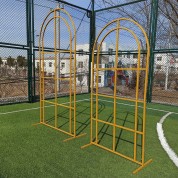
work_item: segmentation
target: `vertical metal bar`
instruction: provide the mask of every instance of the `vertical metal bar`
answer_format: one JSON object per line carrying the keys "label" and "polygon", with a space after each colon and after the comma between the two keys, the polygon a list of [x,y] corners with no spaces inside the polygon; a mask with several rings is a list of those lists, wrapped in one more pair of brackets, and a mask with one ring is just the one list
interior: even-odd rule
{"label": "vertical metal bar", "polygon": [[89,44],[90,42],[90,47],[89,62],[89,75],[88,88],[89,94],[91,91],[91,85],[90,87],[91,83],[91,68],[92,56],[92,52],[95,40],[95,32],[96,34],[95,27],[95,16],[96,18],[95,14],[96,16],[94,9],[94,0],[92,0],[92,11],[90,13],[90,35],[89,33],[90,37],[89,40],[90,38]]}
{"label": "vertical metal bar", "polygon": [[100,46],[103,45],[98,43],[98,47],[99,46],[97,50],[97,54],[96,65],[96,71],[95,69],[96,73],[96,78],[95,79],[96,83],[95,81],[96,89],[96,112],[95,110],[96,114],[96,138],[95,142],[98,143],[98,116],[99,118],[98,113],[99,115],[98,110],[98,105],[99,99],[98,101],[99,98],[98,97],[99,85],[98,87],[99,75],[99,68],[98,70],[99,66],[100,54]]}
{"label": "vertical metal bar", "polygon": [[149,71],[148,84],[147,101],[147,102],[151,102],[152,100],[152,91],[153,83],[154,67],[154,54],[156,39],[157,24],[158,14],[158,6],[159,0],[152,0],[151,5],[151,9],[150,28],[149,36],[150,42],[150,58]]}
{"label": "vertical metal bar", "polygon": [[116,94],[117,88],[117,70],[118,60],[118,56],[119,40],[119,34],[120,28],[119,30],[120,25],[120,21],[118,20],[116,23],[117,27],[116,34],[116,52],[115,61],[114,78],[115,76],[114,81],[114,112],[113,110],[114,114],[114,118],[113,123],[114,121],[113,125],[114,123],[113,130],[113,151],[115,151],[116,139],[116,121],[117,113],[116,115],[117,109],[116,110],[117,104]]}
{"label": "vertical metal bar", "polygon": [[31,23],[32,25],[31,12],[31,0],[27,1],[26,2],[26,9],[27,13],[26,11],[27,19],[27,46],[29,47],[28,52],[28,101],[31,102],[32,102],[32,36],[31,31],[32,33],[31,28],[32,30]]}
{"label": "vertical metal bar", "polygon": [[[73,63],[72,54],[72,40],[71,31],[70,33],[70,90],[69,88],[70,92],[70,106],[69,121],[69,131],[72,135],[72,90],[73,92],[72,87],[73,89],[72,85],[72,61]],[[73,66],[74,69],[76,67],[74,66]],[[75,77],[73,80],[76,80]]]}
{"label": "vertical metal bar", "polygon": [[42,78],[41,82],[43,83],[41,83],[42,85],[41,91],[42,95],[42,114],[43,124],[45,121],[45,105],[44,107],[45,103],[44,101],[45,99],[45,85],[44,72],[45,70],[44,65],[45,61],[44,63],[45,58],[44,49],[45,48],[44,45],[44,33],[46,32],[43,32],[42,41],[42,50],[41,48],[42,52],[42,66],[41,70],[42,70],[41,74]]}
{"label": "vertical metal bar", "polygon": [[[26,0],[26,28],[27,42],[26,41],[27,45],[28,49],[30,44],[29,43],[29,29],[30,31],[29,27],[30,29],[29,22],[29,2],[30,1]],[[29,76],[29,48],[27,51],[27,58],[28,72],[28,78]],[[29,77],[28,80],[28,100],[30,103],[30,97],[29,92],[30,94],[29,87],[30,89]]]}
{"label": "vertical metal bar", "polygon": [[[61,25],[60,12],[61,11],[60,8],[60,2],[57,6],[59,10],[58,11],[58,17],[59,15],[58,22],[58,26],[57,24],[58,28],[56,29],[58,29],[57,33],[58,39],[58,44],[57,42],[58,47],[57,47],[59,51],[60,49],[61,44],[60,40],[61,32],[60,31],[61,27],[60,29]],[[60,51],[58,55],[58,60],[57,64],[58,66],[57,72],[57,76],[59,79],[61,75],[60,72],[60,64],[61,58]],[[58,90],[60,93],[60,80],[57,80]]]}
{"label": "vertical metal bar", "polygon": [[148,76],[149,62],[150,52],[150,48],[148,38],[146,38],[147,49],[146,64],[145,79],[144,94],[144,102],[143,111],[143,115],[142,130],[143,133],[142,138],[142,154],[141,152],[142,156],[142,165],[144,165],[145,159],[145,138],[146,122],[146,107],[147,101],[146,103],[147,97],[146,99],[147,95],[146,97],[148,82]]}
{"label": "vertical metal bar", "polygon": [[[99,85],[98,87],[99,75],[99,69],[98,71],[99,66],[100,54],[100,49],[102,45],[102,44],[103,43],[99,44],[96,43],[97,52],[96,67],[96,77],[95,79],[96,83],[95,81],[96,89],[96,138],[95,142],[98,143],[98,116],[99,118],[98,113],[99,115],[98,110],[98,103],[99,105],[98,101],[99,103],[98,96],[98,89]],[[92,11],[93,15],[95,14],[94,9],[95,8],[94,5],[94,3],[95,5],[94,0],[92,2]],[[94,24],[95,25],[94,23],[93,27],[94,29],[95,28]],[[93,64],[95,60],[93,58]],[[93,29],[94,31],[92,32],[95,32],[95,30]],[[94,48],[93,51],[95,50]],[[94,75],[94,73],[92,74]],[[94,76],[93,77],[94,80]],[[95,16],[94,17],[95,19]]]}
{"label": "vertical metal bar", "polygon": [[55,128],[57,128],[57,123],[58,125],[57,120],[57,108],[58,110],[57,106],[58,108],[57,103],[57,79],[58,81],[57,76],[57,38],[56,40],[57,36],[57,26],[56,19],[57,21],[56,16],[57,16],[56,13],[56,8],[54,11],[54,72],[55,88]]}
{"label": "vertical metal bar", "polygon": [[[90,19],[90,46],[91,44],[90,48],[91,58],[89,62],[89,71],[92,71],[90,72],[89,73],[89,90],[91,93],[91,100],[90,117],[90,144],[93,140],[93,91],[94,85],[93,87],[94,83],[94,50],[95,34],[95,15],[94,8],[95,8],[94,4],[94,0],[90,1],[92,2],[92,7],[91,18],[93,19]],[[94,37],[93,35],[94,33]]]}
{"label": "vertical metal bar", "polygon": [[135,133],[134,131],[134,158],[135,162],[137,158],[137,133],[138,127],[137,129],[138,121],[138,108],[139,92],[139,86],[140,72],[141,68],[140,70],[140,56],[141,58],[140,54],[141,48],[140,50],[140,45],[139,41],[137,41],[138,51],[138,58],[137,69],[136,73],[137,71],[136,86],[136,93],[135,108],[135,119],[134,123],[135,121],[134,129]]}
{"label": "vertical metal bar", "polygon": [[28,44],[29,46],[28,41],[29,43],[29,35],[28,37],[29,33],[29,22],[28,17],[29,19],[28,15],[29,17],[29,6],[28,8],[29,5],[28,0],[26,0],[26,31],[27,39],[26,43],[29,48]]}
{"label": "vertical metal bar", "polygon": [[76,137],[76,30],[74,26],[74,68],[73,66],[74,70],[74,93],[73,91],[74,98],[74,102],[73,100],[74,106],[74,137]]}
{"label": "vertical metal bar", "polygon": [[90,116],[90,144],[93,140],[93,108],[94,110],[93,105],[93,96],[94,92],[93,94],[94,90],[93,92],[94,86],[94,49],[92,52],[92,59],[91,70],[90,68],[91,72],[91,93],[90,98],[91,96],[91,100],[90,103],[91,101]]}
{"label": "vertical metal bar", "polygon": [[32,46],[33,50],[32,48],[33,54],[33,92],[32,96],[33,94],[33,98],[32,102],[35,102],[36,100],[36,78],[35,63],[35,53],[34,49],[35,43],[35,36],[34,21],[35,21],[34,16],[34,0],[32,0],[32,43],[33,45]]}

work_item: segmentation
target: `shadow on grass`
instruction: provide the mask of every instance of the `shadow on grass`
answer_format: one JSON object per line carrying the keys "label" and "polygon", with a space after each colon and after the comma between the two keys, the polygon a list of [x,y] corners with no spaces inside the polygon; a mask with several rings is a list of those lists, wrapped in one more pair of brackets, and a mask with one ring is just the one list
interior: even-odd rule
{"label": "shadow on grass", "polygon": [[[83,122],[76,119],[76,123],[80,124],[80,126],[76,128],[77,135],[80,135],[90,124],[90,103],[89,106],[85,106],[81,103],[77,103],[76,107],[78,108],[76,109],[81,108],[83,108],[79,111],[78,109],[76,112],[76,118],[82,116],[80,115],[85,115],[85,121]],[[66,117],[65,114],[69,114],[69,109],[65,109],[64,111],[57,115],[58,118],[62,118],[66,120],[64,123],[59,126],[58,127],[58,128],[62,128],[68,124],[69,124],[69,117]],[[105,104],[103,102],[99,102],[99,113],[103,111],[105,107]],[[54,116],[50,118],[45,121],[48,125],[49,124],[55,120],[55,117]],[[72,122],[74,119],[75,118],[72,118]],[[96,115],[96,113],[92,114],[95,115]],[[88,113],[87,111],[88,109]]]}
{"label": "shadow on grass", "polygon": [[[90,124],[90,102],[86,107],[84,103],[77,103],[76,108],[77,106],[76,117],[76,123],[79,124],[81,124],[76,128],[77,135],[80,135]],[[116,151],[119,146],[121,140],[128,143],[134,145],[134,142],[124,138],[124,132],[130,132],[123,129],[120,129],[120,131],[118,135],[116,137],[116,141],[115,149]],[[112,137],[114,136],[110,133],[108,133],[108,130],[110,125],[103,123],[102,127],[101,128],[98,133],[100,136],[98,144],[101,144],[102,140],[103,140],[104,136],[108,136]],[[135,114],[131,112],[125,111],[127,112],[122,112],[122,114],[125,113],[125,117],[123,118],[120,117],[116,119],[120,121],[123,123],[119,125],[122,126],[126,127],[126,125],[127,123],[135,125],[134,121],[130,121],[128,118],[128,116],[132,116],[134,119],[135,115]],[[63,127],[68,125],[69,123],[69,117],[64,116],[69,113],[69,109],[66,109],[59,114],[58,113],[58,117],[65,119],[65,120],[66,121],[57,128],[63,128]],[[104,103],[105,102],[99,102],[99,107],[98,114],[102,112],[105,108],[106,107]],[[113,112],[110,112],[106,122],[112,123],[113,121]],[[142,119],[139,115],[138,117],[137,129],[138,128],[141,126],[142,126]],[[54,121],[54,117],[52,117],[45,121],[48,123]],[[93,114],[93,117],[97,116],[96,115],[96,110]],[[141,147],[141,143],[140,145],[137,141],[137,146]],[[95,138],[92,140],[94,141],[97,139]],[[142,128],[139,129],[142,130]],[[72,120],[73,122],[73,117]],[[82,117],[82,122],[81,120]]]}
{"label": "shadow on grass", "polygon": [[[109,133],[108,134],[108,130],[110,126],[113,127],[113,126],[104,123],[101,129],[99,130],[98,135],[98,136],[101,135],[99,139],[98,145],[99,144],[103,141],[104,136],[108,135],[107,136],[113,137],[113,135]],[[124,129],[120,129],[119,135],[115,137],[117,139],[115,147],[115,150],[117,150],[120,141],[123,141],[131,144],[134,145],[134,142],[126,139],[122,138],[124,135]],[[129,115],[135,116],[134,113],[128,112],[122,112],[127,114],[126,115],[124,119],[122,118],[117,118],[117,120],[123,121],[122,125],[119,126],[123,126],[125,127],[126,123],[130,123],[134,125],[135,123],[128,120],[127,119]],[[113,116],[113,112],[111,112],[106,121],[107,122],[112,123],[114,118]],[[139,115],[138,118],[137,128],[143,125],[139,122],[142,122],[142,119]],[[137,143],[137,146],[142,147],[140,146],[142,145]],[[97,140],[96,139],[95,137],[93,141]],[[125,132],[129,132],[131,131],[127,131]]]}

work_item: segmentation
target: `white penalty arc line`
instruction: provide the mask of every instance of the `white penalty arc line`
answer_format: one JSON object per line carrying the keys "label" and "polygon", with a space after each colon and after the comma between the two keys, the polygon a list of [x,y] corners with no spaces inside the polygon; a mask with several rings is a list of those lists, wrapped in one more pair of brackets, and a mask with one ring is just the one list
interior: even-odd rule
{"label": "white penalty arc line", "polygon": [[165,150],[169,157],[178,168],[178,157],[174,151],[169,145],[167,142],[166,137],[165,139],[164,132],[162,126],[163,123],[168,116],[172,114],[172,112],[169,112],[160,119],[159,123],[157,123],[157,129],[158,137],[163,148]]}
{"label": "white penalty arc line", "polygon": [[[25,109],[21,110],[13,111],[2,113],[0,113],[0,115],[12,114],[13,113],[23,112],[27,111],[40,109],[40,107],[36,107],[36,108]],[[160,112],[164,112],[167,113],[171,111],[157,109],[151,108],[149,108],[147,107],[148,110],[152,110]],[[134,107],[135,105],[128,104],[124,103],[117,102],[117,104],[121,104],[122,105]],[[103,102],[113,103],[113,101],[103,100],[104,99],[99,99],[99,101],[105,101]],[[78,102],[87,101],[91,99],[89,98],[90,99],[85,99],[76,101],[76,104]],[[71,102],[66,102],[64,103],[60,103],[63,104],[67,104]],[[55,105],[50,105],[48,106],[44,106],[47,107],[51,107]],[[138,106],[140,108],[144,108],[142,106]],[[178,114],[178,113],[174,112],[171,113],[177,114]]]}

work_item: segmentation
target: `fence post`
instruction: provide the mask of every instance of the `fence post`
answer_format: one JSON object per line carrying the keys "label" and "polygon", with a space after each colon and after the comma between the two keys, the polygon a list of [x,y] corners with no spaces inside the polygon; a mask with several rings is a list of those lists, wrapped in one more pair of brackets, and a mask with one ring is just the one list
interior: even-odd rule
{"label": "fence post", "polygon": [[27,44],[28,48],[27,52],[28,68],[28,100],[29,102],[33,102],[33,84],[32,79],[33,81],[32,74],[32,68],[33,62],[32,64],[33,48],[33,38],[32,31],[33,33],[32,26],[32,0],[26,0],[26,16],[27,32]]}
{"label": "fence post", "polygon": [[89,44],[90,42],[89,49],[89,76],[88,87],[89,85],[88,90],[90,94],[91,91],[91,85],[90,87],[91,83],[91,70],[92,54],[93,47],[95,40],[95,17],[94,4],[94,0],[92,0],[92,4],[91,8],[92,6],[92,11],[90,13],[90,39]]}
{"label": "fence post", "polygon": [[160,0],[152,0],[151,4],[151,8],[150,25],[149,37],[150,41],[150,57],[149,70],[148,83],[147,98],[147,102],[151,102],[152,100],[152,90],[153,84],[154,68],[154,54],[156,39],[157,24],[158,12],[158,1]]}
{"label": "fence post", "polygon": [[32,47],[32,62],[33,60],[32,69],[33,74],[32,79],[33,79],[32,88],[33,86],[32,91],[32,102],[36,102],[36,78],[35,63],[35,49],[34,51],[35,43],[35,35],[34,22],[35,18],[34,17],[34,0],[32,0],[32,34],[31,32],[32,36],[32,41],[31,39]]}

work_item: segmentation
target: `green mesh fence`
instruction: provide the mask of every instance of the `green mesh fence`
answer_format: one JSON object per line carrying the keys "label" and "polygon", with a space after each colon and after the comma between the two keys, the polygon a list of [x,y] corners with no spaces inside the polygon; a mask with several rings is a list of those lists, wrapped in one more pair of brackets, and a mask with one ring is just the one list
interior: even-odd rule
{"label": "green mesh fence", "polygon": [[[176,0],[171,1],[159,0],[158,3],[158,7],[152,7],[152,2],[154,2],[150,0],[140,1],[135,1],[124,0],[120,1],[104,0],[95,0],[96,16],[96,36],[103,27],[109,22],[117,18],[125,17],[130,18],[136,21],[141,25],[142,25],[147,34],[148,34],[152,49],[151,51],[150,64],[153,70],[153,74],[150,69],[150,81],[149,85],[151,89],[150,95],[148,95],[148,100],[152,99],[150,100],[153,102],[170,104],[177,105],[178,103],[178,78],[178,37],[177,18],[178,4]],[[131,36],[121,31],[120,34],[119,57],[119,61],[121,61],[124,67],[136,65],[137,61],[137,54],[134,54],[134,50],[137,48],[136,44]],[[106,50],[103,55],[103,58],[107,59],[107,65],[112,65],[113,61],[115,61],[115,56],[114,52],[115,40],[114,34],[110,34],[105,40]],[[134,97],[132,93],[135,93],[133,89],[135,84],[135,78],[133,74],[129,74],[129,85],[123,89],[125,94],[129,97]],[[121,26],[127,27],[132,30],[136,32],[136,34],[140,40],[143,51],[145,48],[145,43],[143,39],[143,35],[131,24],[122,22]],[[105,74],[107,83],[105,86],[107,89],[110,84],[112,79],[111,75]],[[153,16],[156,21],[157,27],[153,27],[153,18],[151,22],[151,16]],[[153,10],[154,8],[158,8],[158,14]],[[105,30],[107,31],[115,27],[113,26]],[[112,93],[112,90],[104,89],[108,92]],[[156,34],[155,45],[154,42],[154,34]],[[143,90],[142,85],[140,85],[140,90]],[[150,28],[154,28],[152,32],[151,32]],[[103,11],[99,10],[103,8],[105,9]],[[144,53],[142,58],[144,62]]]}
{"label": "green mesh fence", "polygon": [[[77,31],[77,64],[76,68],[77,72],[77,93],[88,93],[89,89],[89,57],[90,23],[90,19],[89,17],[90,11],[72,6],[67,4],[52,0],[14,0],[10,1],[2,0],[0,4],[0,47],[0,104],[14,103],[26,101],[32,102],[39,100],[39,60],[38,43],[41,24],[48,13],[53,9],[59,7],[64,8],[73,18]],[[69,34],[63,21],[60,21],[58,30],[60,38],[59,45],[59,49],[69,49]],[[53,51],[54,45],[54,26],[52,22],[47,28],[45,36],[45,50]],[[60,70],[58,74],[61,77],[65,77],[69,68],[68,61],[68,56],[64,53],[60,53],[58,64]],[[53,55],[45,55],[45,76],[51,76],[54,72],[54,64]],[[46,97],[50,98],[54,97],[54,86],[53,81],[45,81],[45,87]],[[60,88],[58,95],[63,96],[67,94],[69,89],[69,83],[61,81],[59,84]],[[65,14],[61,12],[59,15],[64,17],[67,20],[69,20]]]}
{"label": "green mesh fence", "polygon": [[[178,105],[178,94],[178,41],[177,15],[178,7],[177,0],[158,0],[154,1],[150,0],[98,0],[94,1],[96,10],[95,23],[96,28],[93,27],[90,33],[91,17],[91,6],[88,6],[88,10],[72,6],[64,2],[60,3],[54,0],[1,0],[0,5],[0,78],[0,104],[15,103],[25,101],[34,101],[38,100],[39,93],[38,42],[41,23],[49,11],[60,6],[70,13],[75,23],[77,30],[77,64],[76,68],[77,72],[77,93],[84,93],[89,92],[90,76],[90,43],[93,31],[95,28],[97,37],[100,30],[110,21],[116,18],[123,17],[131,18],[143,26],[149,37],[151,44],[151,48],[149,88],[148,100],[154,102]],[[137,63],[136,43],[131,35],[121,30],[119,59],[124,67],[131,67]],[[106,39],[103,45],[102,65],[108,66],[112,66],[115,56],[115,34],[111,33]],[[64,23],[60,20],[59,24],[60,28],[60,49],[67,49],[69,45],[69,35],[64,27]],[[100,79],[102,88],[102,92],[112,92],[112,88],[105,91],[106,88],[112,87],[112,71],[101,75]],[[145,58],[144,54],[145,46],[145,42],[142,33],[132,24],[123,22],[121,25],[135,31],[141,43],[142,53],[142,62]],[[45,50],[53,51],[53,25],[50,24],[46,32],[45,43]],[[127,70],[129,77],[129,86],[124,90],[132,97],[135,86],[135,76]],[[64,77],[68,73],[63,71],[67,68],[66,62],[67,58],[66,54],[61,54],[59,64],[61,70],[59,74]],[[46,58],[46,76],[53,75],[52,69],[53,63],[52,56],[48,55]],[[48,97],[53,97],[54,92],[50,80],[46,90]],[[69,84],[61,82],[59,96],[65,95],[66,89]],[[60,15],[66,17],[62,12]],[[140,83],[140,90],[142,90],[142,86]],[[102,11],[103,8],[109,8]],[[158,8],[156,5],[158,2]],[[157,8],[158,14],[156,12]]]}
{"label": "green mesh fence", "polygon": [[177,24],[178,22],[176,14],[177,14],[178,8],[178,2],[174,0],[165,2],[167,1],[160,0],[159,3],[158,15],[157,24],[156,35],[157,33],[156,40],[156,51],[157,51],[154,55],[154,75],[153,79],[152,96],[152,101],[154,101],[160,103],[165,103],[174,104],[178,105],[178,28]]}
{"label": "green mesh fence", "polygon": [[[36,17],[34,22],[35,34],[35,46],[38,47],[38,41],[40,26],[48,13],[53,9],[57,7],[61,7],[65,9],[69,13],[73,19],[77,30],[77,46],[76,44],[77,52],[77,59],[76,57],[77,62],[76,66],[77,76],[76,80],[77,86],[77,93],[88,93],[89,85],[89,39],[90,19],[87,12],[83,10],[75,8],[65,4],[61,3],[60,4],[55,1],[43,1],[36,0],[34,3],[34,16]],[[60,30],[59,37],[60,40],[58,45],[60,49],[69,49],[70,43],[69,33],[66,28],[65,23],[61,20],[58,21],[58,26]],[[67,77],[70,71],[69,70],[70,66],[69,61],[69,55],[64,53],[60,53],[58,63],[58,77]],[[45,43],[44,45],[47,50],[52,50],[54,46],[54,25],[52,22],[48,27],[45,34]],[[45,75],[50,76],[54,75],[54,56],[49,54],[50,55],[45,55]],[[60,81],[58,85],[58,96],[68,95],[69,91],[69,82],[64,81]],[[54,97],[54,81],[45,81],[46,85],[45,94],[46,92],[46,97]],[[36,70],[36,94],[39,95],[39,86],[38,71]],[[37,69],[39,61],[39,55],[37,51],[35,53],[35,68]],[[67,15],[62,12],[57,14],[69,21]]]}

